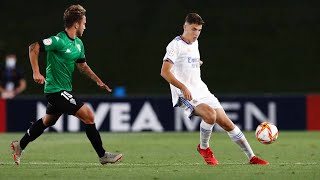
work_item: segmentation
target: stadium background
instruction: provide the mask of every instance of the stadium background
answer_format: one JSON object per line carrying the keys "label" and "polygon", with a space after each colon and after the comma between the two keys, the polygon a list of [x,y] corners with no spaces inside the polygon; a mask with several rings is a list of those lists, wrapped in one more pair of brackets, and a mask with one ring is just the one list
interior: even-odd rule
{"label": "stadium background", "polygon": [[[319,56],[320,24],[319,1],[283,0],[278,1],[224,0],[126,0],[110,1],[84,0],[80,1],[68,0],[0,0],[1,27],[0,32],[0,64],[3,59],[4,53],[10,50],[18,54],[18,63],[24,66],[28,87],[22,95],[10,100],[0,100],[0,179],[131,179],[184,179],[246,179],[320,179],[320,109]],[[32,121],[40,118],[45,112],[45,100],[42,93],[43,87],[33,82],[28,56],[28,45],[63,30],[62,15],[65,8],[74,3],[81,3],[87,10],[87,28],[82,39],[85,45],[88,63],[111,87],[124,86],[127,91],[127,98],[118,98],[101,90],[92,82],[75,71],[73,84],[75,93],[92,108],[96,116],[96,125],[99,129],[105,148],[111,152],[119,152],[124,154],[124,158],[120,163],[104,166],[98,163],[96,155],[86,136],[81,123],[72,116],[64,115],[50,131],[57,131],[62,133],[46,133],[30,144],[23,155],[22,163],[17,168],[12,160],[9,143],[13,140],[21,138]],[[210,141],[210,145],[219,161],[219,166],[207,166],[196,150],[199,139],[199,119],[188,120],[180,110],[172,108],[168,85],[159,75],[166,45],[177,35],[181,34],[184,17],[189,12],[198,12],[206,22],[199,40],[201,57],[204,62],[202,69],[202,77],[209,87],[220,99],[228,115],[243,131],[256,155],[270,162],[269,166],[249,166],[246,157],[224,132],[218,132],[217,125]],[[260,121],[271,121],[276,123],[279,130],[279,137],[275,143],[266,146],[258,142],[253,131]],[[46,67],[43,53],[40,62],[42,73]],[[162,133],[144,132],[138,131],[153,131]]]}
{"label": "stadium background", "polygon": [[[5,126],[25,122],[25,125],[12,131],[26,129],[30,120],[34,120],[40,113],[36,110],[39,102],[43,101],[42,94],[42,86],[33,83],[31,70],[28,57],[28,44],[55,34],[63,30],[62,13],[69,4],[80,3],[87,9],[87,28],[82,39],[86,49],[86,56],[89,64],[96,73],[102,77],[111,87],[122,86],[126,88],[128,97],[134,97],[143,103],[152,100],[152,106],[157,115],[164,114],[159,108],[166,108],[170,101],[169,88],[167,84],[159,75],[166,45],[177,35],[182,34],[182,26],[185,15],[189,12],[198,12],[206,22],[199,40],[200,44],[201,59],[205,62],[202,68],[202,77],[211,91],[224,100],[235,97],[239,103],[254,102],[260,112],[268,117],[268,103],[283,101],[282,105],[283,109],[277,109],[284,114],[276,118],[286,125],[285,129],[307,129],[310,116],[312,120],[311,128],[320,129],[319,97],[309,94],[316,94],[320,91],[319,74],[320,64],[318,60],[320,56],[319,45],[320,17],[319,10],[319,2],[303,1],[260,2],[246,1],[171,1],[167,0],[155,1],[28,1],[0,1],[0,14],[3,19],[0,31],[0,55],[2,60],[5,53],[9,51],[17,53],[18,57],[18,63],[24,66],[28,86],[23,95],[15,100],[0,101],[0,127],[4,132]],[[102,90],[98,89],[94,83],[75,72],[73,82],[75,94],[85,98],[89,101],[96,102],[97,95],[103,102],[115,101],[120,102],[126,101],[134,109],[139,109],[132,116],[136,116],[141,107],[133,105],[136,100],[113,98]],[[41,55],[40,63],[43,74],[45,67],[44,55]],[[15,113],[29,105],[33,110],[22,110],[26,113]],[[240,121],[244,124],[246,120],[243,116]],[[240,115],[244,112],[244,108],[240,108]],[[6,119],[10,119],[9,123],[3,124]],[[166,112],[173,113],[172,108]],[[269,118],[258,120],[263,121]]]}

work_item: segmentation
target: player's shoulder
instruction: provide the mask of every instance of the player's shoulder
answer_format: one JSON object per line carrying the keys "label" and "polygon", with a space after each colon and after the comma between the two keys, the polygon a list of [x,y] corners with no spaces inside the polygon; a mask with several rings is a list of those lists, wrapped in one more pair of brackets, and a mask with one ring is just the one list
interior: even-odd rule
{"label": "player's shoulder", "polygon": [[171,42],[167,45],[170,46],[179,46],[179,44],[180,44],[182,39],[181,38],[180,36],[176,36],[175,38],[171,40]]}
{"label": "player's shoulder", "polygon": [[83,43],[81,39],[77,37],[76,37],[75,41],[80,44],[83,45]]}
{"label": "player's shoulder", "polygon": [[43,40],[43,41],[45,44],[46,45],[51,45],[52,42],[55,42],[60,43],[58,42],[62,43],[61,42],[63,43],[65,38],[65,34],[62,32],[64,31],[60,32],[59,33],[48,38]]}
{"label": "player's shoulder", "polygon": [[172,40],[177,42],[182,41],[182,40],[181,36],[177,36]]}
{"label": "player's shoulder", "polygon": [[184,40],[180,37],[182,36],[176,36],[171,42],[175,43],[176,44],[180,43]]}
{"label": "player's shoulder", "polygon": [[54,36],[57,40],[58,42],[58,40],[67,38],[67,34],[63,31],[60,32]]}

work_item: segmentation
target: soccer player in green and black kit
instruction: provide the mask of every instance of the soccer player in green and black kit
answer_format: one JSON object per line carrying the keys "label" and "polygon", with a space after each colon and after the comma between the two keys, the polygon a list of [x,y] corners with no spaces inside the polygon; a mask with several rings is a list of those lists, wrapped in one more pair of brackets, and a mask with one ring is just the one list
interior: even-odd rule
{"label": "soccer player in green and black kit", "polygon": [[[86,19],[85,15],[86,11],[81,5],[72,5],[65,10],[63,19],[64,21],[65,31],[60,32],[56,36],[52,36],[39,42],[34,43],[29,46],[29,55],[33,73],[33,78],[36,83],[45,84],[44,92],[48,101],[46,112],[46,115],[31,125],[27,132],[20,141],[15,141],[11,142],[13,157],[16,164],[19,165],[21,156],[28,143],[34,140],[42,134],[47,127],[54,125],[59,118],[64,112],[75,116],[85,123],[87,136],[98,155],[101,164],[112,163],[116,162],[122,158],[122,154],[115,154],[105,151],[103,147],[100,135],[95,126],[94,115],[92,111],[84,104],[72,95],[72,75],[75,65],[81,73],[86,75],[91,79],[96,82],[98,86],[110,92],[111,90],[91,69],[86,62],[84,47],[82,41],[78,38],[83,36],[82,35],[85,29]],[[39,70],[38,62],[39,52],[42,51],[47,51],[47,57],[46,78],[42,76]]]}

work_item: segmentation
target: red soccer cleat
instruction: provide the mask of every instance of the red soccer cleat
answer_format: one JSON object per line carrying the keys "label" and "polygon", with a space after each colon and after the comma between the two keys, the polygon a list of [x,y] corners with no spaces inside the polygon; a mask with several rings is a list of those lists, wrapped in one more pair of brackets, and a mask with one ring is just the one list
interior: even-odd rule
{"label": "red soccer cleat", "polygon": [[270,163],[266,161],[255,156],[253,156],[250,160],[250,164],[264,165],[268,165]]}
{"label": "red soccer cleat", "polygon": [[197,151],[201,154],[208,165],[218,165],[218,162],[214,156],[212,151],[211,150],[209,146],[207,149],[201,149],[200,147],[200,143],[197,148]]}

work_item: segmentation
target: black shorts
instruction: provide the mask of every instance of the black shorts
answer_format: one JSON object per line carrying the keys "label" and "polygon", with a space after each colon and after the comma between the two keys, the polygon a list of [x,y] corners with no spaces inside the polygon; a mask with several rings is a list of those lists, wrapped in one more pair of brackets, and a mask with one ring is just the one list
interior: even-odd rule
{"label": "black shorts", "polygon": [[84,104],[72,95],[71,92],[65,91],[59,91],[61,92],[53,93],[47,93],[46,96],[48,102],[46,112],[46,114],[49,114],[53,115],[67,113],[70,115],[74,115]]}

